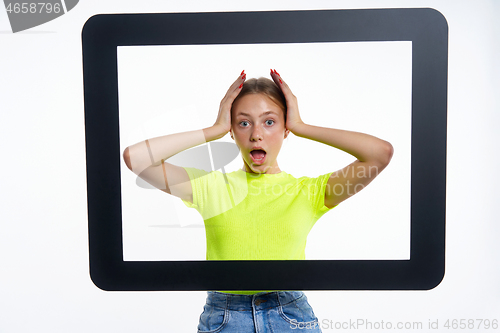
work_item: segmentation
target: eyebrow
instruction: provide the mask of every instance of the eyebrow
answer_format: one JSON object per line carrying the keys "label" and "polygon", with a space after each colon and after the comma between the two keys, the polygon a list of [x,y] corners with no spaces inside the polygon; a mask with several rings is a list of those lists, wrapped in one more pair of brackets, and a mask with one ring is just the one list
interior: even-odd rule
{"label": "eyebrow", "polygon": [[[260,116],[260,117],[265,116],[271,114],[273,114],[277,116],[279,115],[275,112],[273,111],[269,111],[262,113]],[[241,112],[236,116],[245,116],[249,117],[252,115],[242,112]]]}

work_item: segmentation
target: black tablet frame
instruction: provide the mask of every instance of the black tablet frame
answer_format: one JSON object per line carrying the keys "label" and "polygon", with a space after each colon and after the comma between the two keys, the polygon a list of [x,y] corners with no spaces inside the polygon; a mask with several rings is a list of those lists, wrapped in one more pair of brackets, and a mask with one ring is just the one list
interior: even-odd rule
{"label": "black tablet frame", "polygon": [[[447,113],[448,24],[442,14],[431,8],[408,8],[404,9],[384,9],[187,13],[95,15],[88,19],[82,30],[87,176],[90,276],[95,285],[104,290],[125,291],[180,290],[428,290],[438,285],[444,276],[445,260],[446,149]],[[117,65],[117,47],[135,45],[188,45],[278,43],[351,42],[358,41],[412,41],[411,218],[411,243],[410,260],[209,261],[123,261],[119,123]]]}

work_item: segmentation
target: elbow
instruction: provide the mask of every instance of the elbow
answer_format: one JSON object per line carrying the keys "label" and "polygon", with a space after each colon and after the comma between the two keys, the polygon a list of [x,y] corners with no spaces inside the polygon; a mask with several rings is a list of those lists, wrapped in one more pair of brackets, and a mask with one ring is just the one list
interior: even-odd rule
{"label": "elbow", "polygon": [[132,168],[129,149],[128,147],[124,150],[123,154],[123,158],[125,163],[128,168],[128,169],[132,170]]}
{"label": "elbow", "polygon": [[394,149],[392,145],[388,142],[386,141],[382,141],[378,147],[376,152],[372,160],[372,165],[380,172],[386,168],[390,162],[394,153]]}
{"label": "elbow", "polygon": [[384,168],[389,164],[391,160],[394,153],[394,149],[392,145],[389,142],[385,141],[384,141],[380,155],[381,163]]}

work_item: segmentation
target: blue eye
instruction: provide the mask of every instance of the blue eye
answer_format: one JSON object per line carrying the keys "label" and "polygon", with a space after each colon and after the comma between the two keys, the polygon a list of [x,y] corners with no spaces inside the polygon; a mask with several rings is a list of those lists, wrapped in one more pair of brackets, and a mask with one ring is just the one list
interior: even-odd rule
{"label": "blue eye", "polygon": [[[241,125],[244,123],[249,123],[246,121],[241,121],[240,124]],[[245,127],[247,126],[242,126]]]}
{"label": "blue eye", "polygon": [[[274,124],[274,120],[269,119],[269,120],[266,121],[266,123],[270,126]],[[271,124],[267,123],[269,122],[273,122]]]}

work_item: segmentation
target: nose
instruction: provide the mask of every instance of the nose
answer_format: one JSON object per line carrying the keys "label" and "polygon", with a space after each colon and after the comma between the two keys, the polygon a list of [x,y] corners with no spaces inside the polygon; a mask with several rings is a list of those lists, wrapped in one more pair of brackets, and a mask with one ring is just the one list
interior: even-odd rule
{"label": "nose", "polygon": [[253,130],[251,134],[251,141],[255,141],[262,140],[262,134],[260,129],[256,125]]}

